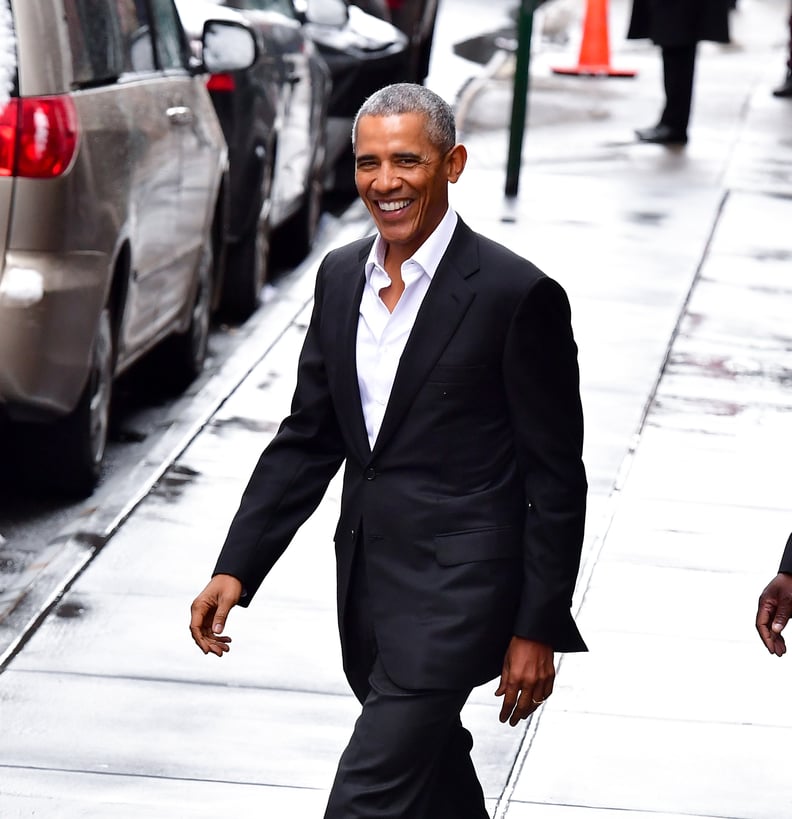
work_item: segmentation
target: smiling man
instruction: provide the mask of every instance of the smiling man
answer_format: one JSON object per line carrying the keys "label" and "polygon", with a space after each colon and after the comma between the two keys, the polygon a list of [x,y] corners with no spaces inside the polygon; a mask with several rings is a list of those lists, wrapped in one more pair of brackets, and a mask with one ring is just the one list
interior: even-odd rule
{"label": "smiling man", "polygon": [[583,428],[577,361],[568,301],[562,288],[527,261],[469,229],[449,206],[448,185],[460,179],[468,154],[455,140],[454,113],[441,98],[419,85],[401,84],[381,89],[363,104],[353,128],[357,188],[375,223],[378,235],[330,252],[318,271],[314,308],[301,355],[292,410],[258,462],[229,531],[211,581],[193,603],[191,633],[202,651],[221,656],[230,648],[224,625],[233,605],[247,605],[296,532],[319,503],[332,476],[345,463],[340,515],[336,533],[338,615],[345,674],[362,707],[330,793],[325,819],[485,819],[484,795],[471,760],[472,739],[459,717],[472,688],[499,676],[500,720],[515,727],[553,693],[554,652],[586,650],[570,613],[583,536],[587,485],[581,456]]}

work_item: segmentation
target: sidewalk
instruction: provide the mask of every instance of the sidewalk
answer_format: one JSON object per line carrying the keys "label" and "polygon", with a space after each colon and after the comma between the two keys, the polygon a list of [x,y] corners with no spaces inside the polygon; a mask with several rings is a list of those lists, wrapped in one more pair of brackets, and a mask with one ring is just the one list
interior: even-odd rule
{"label": "sidewalk", "polygon": [[[690,144],[684,152],[634,143],[631,129],[653,123],[661,103],[660,57],[649,44],[622,42],[628,2],[611,3],[613,62],[640,71],[633,81],[558,77],[549,68],[576,62],[577,46],[535,52],[520,197],[508,207],[502,198],[511,86],[495,76],[467,106],[462,132],[471,160],[451,199],[468,224],[530,258],[568,289],[578,343],[587,434],[585,457],[591,489],[584,558],[575,606],[590,653],[562,656],[554,695],[526,728],[500,726],[494,683],[476,690],[463,715],[476,740],[475,756],[493,816],[515,819],[781,819],[792,815],[792,788],[784,767],[792,744],[791,659],[773,660],[761,646],[752,626],[758,594],[774,573],[792,521],[792,391],[792,103],[769,96],[783,72],[787,0],[739,0],[734,47],[701,47]],[[310,309],[311,271],[308,264],[289,295],[304,306],[273,347],[75,583],[0,677],[0,816],[96,819],[189,819],[222,815],[318,817],[358,709],[342,677],[335,620],[332,534],[340,495],[337,482],[266,582],[250,610],[234,612],[228,627],[235,649],[221,660],[199,654],[187,632],[189,602],[205,583],[249,473],[290,402],[296,360]],[[351,214],[348,231],[367,231],[366,219]]]}

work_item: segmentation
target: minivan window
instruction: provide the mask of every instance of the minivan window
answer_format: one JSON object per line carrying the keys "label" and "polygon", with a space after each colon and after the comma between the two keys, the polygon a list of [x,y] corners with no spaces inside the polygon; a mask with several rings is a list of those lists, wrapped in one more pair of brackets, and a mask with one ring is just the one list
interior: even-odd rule
{"label": "minivan window", "polygon": [[178,16],[172,0],[150,0],[154,17],[155,39],[160,68],[165,69],[181,68],[185,67],[182,33]]}
{"label": "minivan window", "polygon": [[124,43],[124,72],[147,72],[155,69],[155,64],[153,44],[146,0],[113,0],[116,6]]}
{"label": "minivan window", "polygon": [[91,85],[113,81],[125,73],[154,70],[155,65],[145,0],[64,0],[72,57],[74,81],[79,85]]}

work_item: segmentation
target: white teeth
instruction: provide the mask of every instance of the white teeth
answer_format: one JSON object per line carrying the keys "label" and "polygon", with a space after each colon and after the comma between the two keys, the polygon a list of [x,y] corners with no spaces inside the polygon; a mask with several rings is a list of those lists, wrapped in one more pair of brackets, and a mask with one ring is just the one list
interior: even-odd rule
{"label": "white teeth", "polygon": [[397,201],[388,202],[380,201],[377,203],[380,209],[384,211],[395,211],[405,207],[410,204],[410,200],[401,200]]}

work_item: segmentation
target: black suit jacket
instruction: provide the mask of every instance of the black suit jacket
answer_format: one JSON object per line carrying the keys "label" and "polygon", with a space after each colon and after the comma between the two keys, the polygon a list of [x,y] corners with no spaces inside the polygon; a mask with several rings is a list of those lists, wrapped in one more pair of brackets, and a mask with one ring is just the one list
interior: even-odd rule
{"label": "black suit jacket", "polygon": [[788,573],[792,574],[792,534],[790,534],[783,553],[781,563],[779,568],[779,572]]}
{"label": "black suit jacket", "polygon": [[313,312],[301,356],[291,413],[259,460],[231,526],[215,571],[238,576],[246,590],[245,605],[303,522],[313,512],[342,462],[346,462],[336,543],[339,622],[345,663],[349,653],[344,614],[355,549],[364,548],[376,637],[384,667],[393,680],[404,688],[459,688],[479,684],[498,675],[512,634],[546,642],[558,651],[586,650],[569,611],[582,545],[587,484],[581,457],[583,429],[577,362],[567,298],[562,288],[530,263],[472,231],[460,221],[426,295],[398,367],[389,403],[372,452],[365,431],[356,374],[356,337],[365,261],[373,240],[368,238],[329,253],[318,271]]}

